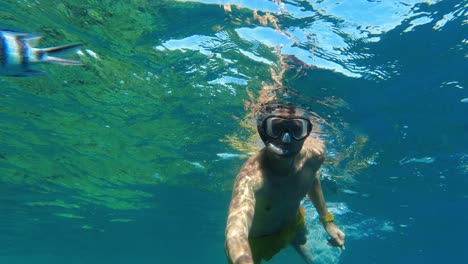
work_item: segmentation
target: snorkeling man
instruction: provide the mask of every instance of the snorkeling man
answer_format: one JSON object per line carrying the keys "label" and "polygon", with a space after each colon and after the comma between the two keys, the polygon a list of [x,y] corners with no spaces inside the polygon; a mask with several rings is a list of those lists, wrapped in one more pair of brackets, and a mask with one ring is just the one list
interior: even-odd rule
{"label": "snorkeling man", "polygon": [[226,238],[225,245],[228,262],[232,264],[257,264],[264,260],[269,260],[281,250],[289,245],[293,246],[307,264],[312,264],[311,254],[305,247],[306,239],[305,210],[300,205],[301,200],[308,195],[319,215],[324,228],[331,238],[328,245],[344,248],[344,241],[345,235],[334,223],[334,216],[328,210],[324,199],[320,181],[317,172],[324,160],[324,144],[320,139],[309,137],[312,127],[309,113],[304,110],[287,105],[277,104],[263,105],[257,118],[257,129],[265,147],[255,155],[248,159],[237,176],[234,185],[225,234]]}

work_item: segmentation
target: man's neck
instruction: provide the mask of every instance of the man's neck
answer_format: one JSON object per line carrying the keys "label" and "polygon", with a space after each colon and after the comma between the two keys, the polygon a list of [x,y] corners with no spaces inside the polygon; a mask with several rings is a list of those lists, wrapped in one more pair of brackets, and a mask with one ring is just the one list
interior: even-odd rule
{"label": "man's neck", "polygon": [[272,171],[279,174],[286,176],[290,174],[291,172],[295,170],[295,163],[297,159],[300,154],[281,156],[265,149],[264,150],[264,154],[266,165]]}

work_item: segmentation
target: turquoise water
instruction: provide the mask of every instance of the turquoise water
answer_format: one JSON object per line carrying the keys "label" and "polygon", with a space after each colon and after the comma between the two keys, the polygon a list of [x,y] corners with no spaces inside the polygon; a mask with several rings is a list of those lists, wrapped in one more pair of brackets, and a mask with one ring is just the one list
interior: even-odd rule
{"label": "turquoise water", "polygon": [[[249,134],[239,121],[247,114],[243,102],[249,98],[246,87],[256,96],[264,83],[274,83],[270,68],[278,69],[278,47],[289,60],[283,83],[301,94],[288,99],[309,107],[327,121],[318,135],[327,141],[327,161],[322,170],[323,187],[328,205],[347,235],[346,250],[342,252],[326,246],[326,237],[310,204],[303,202],[308,212],[307,224],[311,230],[308,246],[314,254],[316,263],[438,263],[442,261],[467,262],[466,242],[468,215],[467,69],[467,1],[364,1],[269,1],[143,1],[101,1],[5,0],[0,3],[0,27],[43,35],[40,47],[76,42],[84,42],[80,57],[85,66],[38,65],[47,76],[26,78],[0,77],[0,263],[225,263],[223,246],[224,229],[232,182],[249,153],[241,142],[249,142]],[[268,263],[302,263],[292,249],[283,251]]]}

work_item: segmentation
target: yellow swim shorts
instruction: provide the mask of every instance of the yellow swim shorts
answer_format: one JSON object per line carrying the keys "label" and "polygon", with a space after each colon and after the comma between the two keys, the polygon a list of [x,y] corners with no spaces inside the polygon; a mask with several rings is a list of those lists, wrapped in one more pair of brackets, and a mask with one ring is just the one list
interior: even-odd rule
{"label": "yellow swim shorts", "polygon": [[281,231],[277,233],[272,235],[255,238],[249,238],[249,242],[253,257],[256,260],[264,259],[265,260],[269,260],[281,250],[289,245],[293,241],[297,234],[305,228],[305,209],[302,207],[300,207],[295,218],[285,227]]}

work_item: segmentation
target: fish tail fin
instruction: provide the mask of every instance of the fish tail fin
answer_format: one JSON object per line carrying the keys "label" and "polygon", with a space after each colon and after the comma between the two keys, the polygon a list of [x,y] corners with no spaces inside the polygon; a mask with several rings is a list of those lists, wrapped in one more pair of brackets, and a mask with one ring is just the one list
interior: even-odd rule
{"label": "fish tail fin", "polygon": [[81,61],[66,59],[60,56],[66,56],[69,54],[77,53],[79,51],[79,47],[84,43],[74,43],[65,45],[47,48],[38,49],[37,54],[38,60],[62,65],[84,65]]}

